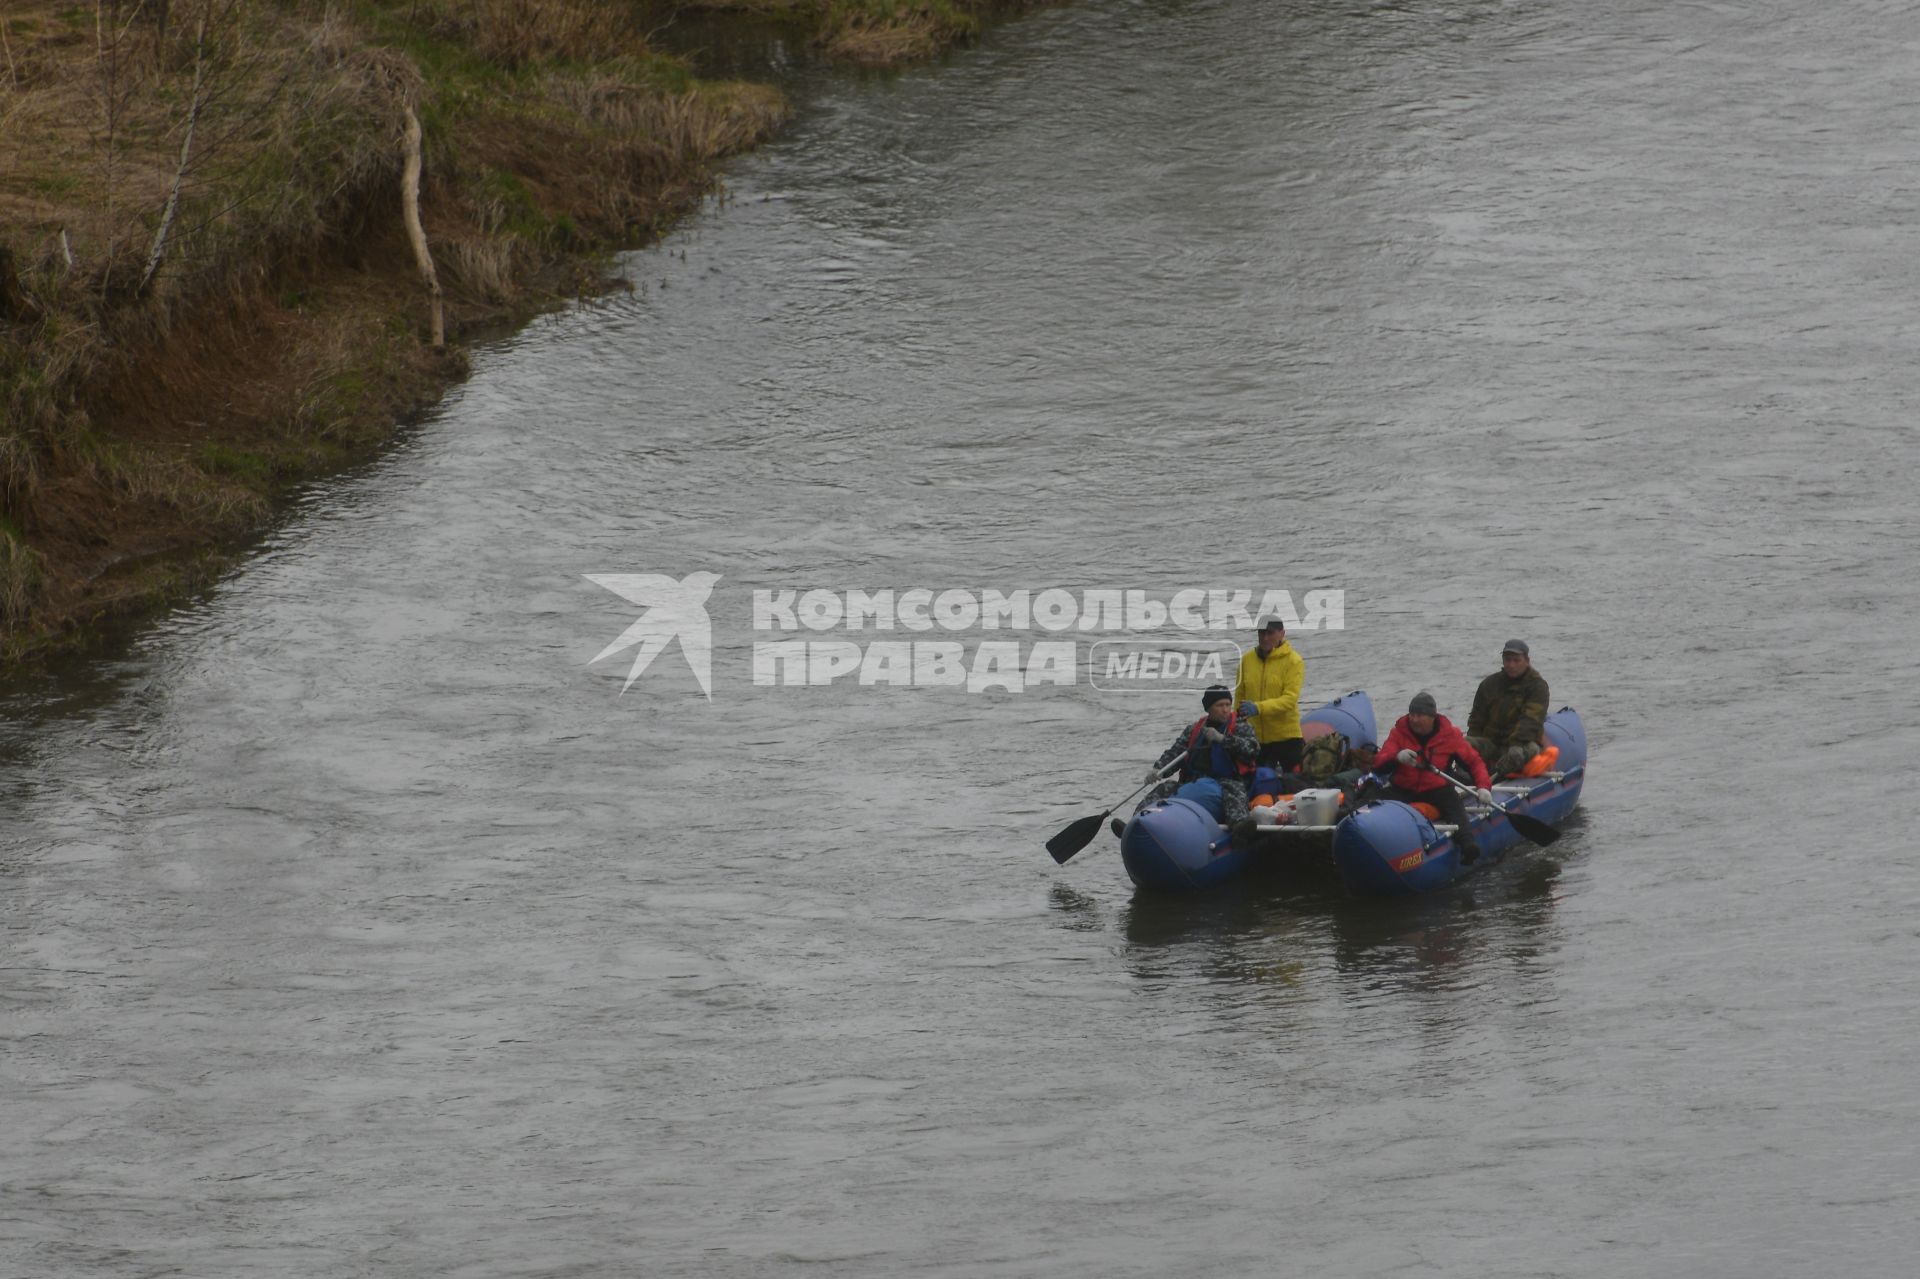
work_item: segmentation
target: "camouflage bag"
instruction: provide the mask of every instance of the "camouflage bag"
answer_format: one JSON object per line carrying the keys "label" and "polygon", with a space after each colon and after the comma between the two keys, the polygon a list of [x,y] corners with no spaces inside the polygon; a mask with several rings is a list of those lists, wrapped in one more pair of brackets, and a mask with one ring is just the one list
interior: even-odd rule
{"label": "camouflage bag", "polygon": [[1299,774],[1318,785],[1329,784],[1346,765],[1349,746],[1346,736],[1336,731],[1329,731],[1306,742],[1298,770]]}

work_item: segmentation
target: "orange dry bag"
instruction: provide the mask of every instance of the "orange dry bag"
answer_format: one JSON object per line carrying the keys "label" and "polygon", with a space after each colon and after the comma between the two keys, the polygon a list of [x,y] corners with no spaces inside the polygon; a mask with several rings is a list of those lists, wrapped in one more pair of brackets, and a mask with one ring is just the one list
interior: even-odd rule
{"label": "orange dry bag", "polygon": [[1550,745],[1528,761],[1518,776],[1525,777],[1537,777],[1548,771],[1557,759],[1559,752],[1557,745]]}

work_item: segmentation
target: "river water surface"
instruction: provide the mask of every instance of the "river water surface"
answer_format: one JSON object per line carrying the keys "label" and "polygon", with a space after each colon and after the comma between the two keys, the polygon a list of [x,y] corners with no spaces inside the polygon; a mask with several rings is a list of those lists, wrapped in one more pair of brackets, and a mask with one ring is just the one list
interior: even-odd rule
{"label": "river water surface", "polygon": [[[1010,22],[944,64],[889,79],[803,73],[792,129],[732,171],[731,196],[628,264],[635,292],[566,310],[477,355],[474,378],[378,463],[317,487],[219,587],[97,655],[8,687],[0,785],[0,1275],[1033,1275],[1908,1275],[1920,1236],[1920,1119],[1912,1091],[1920,873],[1908,824],[1880,794],[1920,747],[1914,404],[1920,400],[1920,12],[1903,4],[1085,2]],[[1310,701],[1366,686],[1388,713],[1425,687],[1457,718],[1512,634],[1590,727],[1593,775],[1566,837],[1425,903],[1373,905],[1255,886],[1190,903],[1134,895],[1108,835],[1063,868],[1041,846],[1063,824],[1118,799],[1191,708],[1092,688],[755,687],[753,589],[1344,590],[1344,629],[1297,629]],[[584,574],[715,572],[711,702],[675,646],[622,695],[630,655],[590,662],[639,612]]]}

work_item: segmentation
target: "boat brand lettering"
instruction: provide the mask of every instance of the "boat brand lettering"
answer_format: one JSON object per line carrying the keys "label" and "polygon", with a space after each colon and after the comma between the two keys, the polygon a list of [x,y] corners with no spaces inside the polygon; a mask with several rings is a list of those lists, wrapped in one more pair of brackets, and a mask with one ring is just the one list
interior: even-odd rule
{"label": "boat brand lettering", "polygon": [[1395,872],[1404,874],[1420,866],[1425,861],[1425,851],[1417,848],[1411,852],[1390,862],[1391,867]]}

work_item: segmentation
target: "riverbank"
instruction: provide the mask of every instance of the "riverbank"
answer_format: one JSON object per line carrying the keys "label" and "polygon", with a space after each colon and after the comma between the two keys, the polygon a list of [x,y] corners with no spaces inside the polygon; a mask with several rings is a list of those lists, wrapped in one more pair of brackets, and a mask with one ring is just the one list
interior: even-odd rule
{"label": "riverbank", "polygon": [[716,187],[716,163],[768,137],[786,115],[778,89],[744,82],[707,83],[648,39],[663,9],[697,11],[703,22],[790,23],[834,57],[871,66],[924,57],[972,34],[992,0],[896,4],[873,0],[702,0],[638,10],[586,0],[368,1],[343,9],[315,3],[106,4],[12,3],[0,20],[0,286],[0,654],[9,659],[85,637],[89,623],[153,605],[208,579],[299,483],[368,455],[466,373],[462,338],[608,286],[608,254],[648,242]]}

